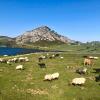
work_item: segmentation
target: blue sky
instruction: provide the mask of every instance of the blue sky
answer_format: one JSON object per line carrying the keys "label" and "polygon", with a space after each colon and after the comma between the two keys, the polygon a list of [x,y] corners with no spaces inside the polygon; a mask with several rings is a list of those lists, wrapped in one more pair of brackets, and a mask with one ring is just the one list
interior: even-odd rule
{"label": "blue sky", "polygon": [[43,25],[46,25],[52,29],[56,31],[60,34],[68,37],[74,40],[78,40],[83,42],[90,41],[99,40],[100,42],[100,0],[0,0],[0,35],[5,35],[7,36],[14,37],[19,35],[26,31],[30,30]]}

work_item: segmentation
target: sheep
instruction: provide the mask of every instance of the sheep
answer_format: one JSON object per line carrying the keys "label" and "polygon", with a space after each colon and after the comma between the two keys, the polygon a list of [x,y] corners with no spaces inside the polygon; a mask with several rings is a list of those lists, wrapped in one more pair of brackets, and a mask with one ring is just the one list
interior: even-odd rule
{"label": "sheep", "polygon": [[89,59],[94,59],[94,57],[92,56],[88,56]]}
{"label": "sheep", "polygon": [[39,68],[46,68],[46,67],[45,63],[39,63],[37,64],[41,67]]}
{"label": "sheep", "polygon": [[0,60],[1,64],[3,60],[1,57]]}
{"label": "sheep", "polygon": [[76,85],[81,85],[85,84],[86,79],[84,78],[74,78],[71,83],[71,84]]}
{"label": "sheep", "polygon": [[7,59],[0,58],[0,62],[2,63],[6,63],[7,61]]}
{"label": "sheep", "polygon": [[87,72],[87,68],[79,68],[81,69],[77,69],[76,72],[80,74],[85,74]]}
{"label": "sheep", "polygon": [[40,62],[44,59],[41,57],[39,57],[38,60]]}
{"label": "sheep", "polygon": [[11,65],[11,62],[7,61],[7,64]]}
{"label": "sheep", "polygon": [[96,60],[100,57],[90,56],[82,56],[85,58],[92,59],[96,59]]}
{"label": "sheep", "polygon": [[52,74],[52,79],[58,79],[59,77],[59,73],[57,72]]}
{"label": "sheep", "polygon": [[26,62],[24,61],[28,62],[29,61],[28,57],[21,57],[17,60],[19,60],[19,62]]}
{"label": "sheep", "polygon": [[40,56],[38,59],[40,63],[43,59],[46,59],[46,56],[42,56],[44,55]]}
{"label": "sheep", "polygon": [[51,81],[52,79],[52,74],[47,74],[46,76],[45,74],[44,81],[46,80]]}
{"label": "sheep", "polygon": [[94,57],[95,61],[96,60],[100,57]]}
{"label": "sheep", "polygon": [[85,58],[84,61],[84,66],[87,65],[93,65],[93,60],[88,58]]}
{"label": "sheep", "polygon": [[14,63],[18,62],[18,58],[11,58],[13,59],[9,59],[8,62],[14,62]]}
{"label": "sheep", "polygon": [[55,58],[55,55],[54,54],[49,57],[50,59]]}
{"label": "sheep", "polygon": [[16,62],[14,63],[18,62],[18,58],[13,58],[13,62]]}
{"label": "sheep", "polygon": [[24,65],[18,65],[17,67],[16,65],[16,70],[20,70],[24,69],[23,66]]}
{"label": "sheep", "polygon": [[28,57],[25,57],[25,61],[28,62],[29,61]]}
{"label": "sheep", "polygon": [[61,56],[60,58],[62,59],[65,58]]}
{"label": "sheep", "polygon": [[24,62],[25,60],[25,58],[24,57],[20,57],[19,60],[19,62]]}
{"label": "sheep", "polygon": [[98,82],[100,81],[100,73],[99,75],[95,77],[95,81]]}
{"label": "sheep", "polygon": [[55,57],[59,57],[61,55],[59,54],[55,54]]}
{"label": "sheep", "polygon": [[59,73],[57,71],[56,73],[50,74],[45,75],[44,80],[46,80],[50,81],[56,79],[60,78],[59,77]]}
{"label": "sheep", "polygon": [[49,56],[49,53],[48,53],[45,55]]}

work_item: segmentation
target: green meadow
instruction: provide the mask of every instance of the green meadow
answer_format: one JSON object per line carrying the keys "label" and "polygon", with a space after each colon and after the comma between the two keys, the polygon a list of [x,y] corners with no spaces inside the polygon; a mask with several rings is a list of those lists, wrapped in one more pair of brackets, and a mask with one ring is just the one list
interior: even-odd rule
{"label": "green meadow", "polygon": [[[36,53],[28,55],[23,55],[21,56],[26,56],[29,58],[29,62],[12,63],[11,65],[4,63],[0,63],[0,100],[100,100],[100,82],[96,82],[95,80],[95,76],[96,76],[100,73],[95,73],[97,72],[93,69],[100,69],[100,58],[98,60],[94,60],[94,64],[95,63],[93,67],[86,67],[88,68],[88,72],[84,75],[81,75],[75,72],[77,68],[82,67],[83,67],[83,60],[84,60],[83,56],[87,54],[82,54],[78,53],[74,54],[74,53],[63,52],[59,54],[61,55],[59,56],[65,57],[62,59],[59,57],[51,59],[48,58],[43,60],[42,62],[46,64],[46,68],[40,68],[40,66],[38,64],[38,58],[42,55],[46,55],[46,53]],[[74,86],[70,84],[71,80],[77,77],[85,77],[86,79],[86,83],[82,86]],[[47,81],[43,81],[45,75],[50,73],[51,74],[55,72],[59,72],[60,75],[58,80]],[[24,66],[24,70],[17,70],[15,69],[17,65],[18,65],[21,64]],[[91,54],[92,56],[96,56],[100,57],[100,56],[99,54]],[[15,56],[9,57],[8,55],[7,59],[12,58]],[[55,54],[53,53],[49,53],[49,55]],[[67,67],[68,65],[69,67],[69,68]]]}

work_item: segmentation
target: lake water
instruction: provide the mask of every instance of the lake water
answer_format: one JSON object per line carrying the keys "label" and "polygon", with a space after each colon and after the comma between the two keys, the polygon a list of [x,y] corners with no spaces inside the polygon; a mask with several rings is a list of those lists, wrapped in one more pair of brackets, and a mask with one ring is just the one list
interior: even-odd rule
{"label": "lake water", "polygon": [[0,55],[14,55],[23,54],[32,53],[39,52],[43,52],[43,50],[34,49],[30,49],[20,48],[12,48],[4,47],[0,47]]}

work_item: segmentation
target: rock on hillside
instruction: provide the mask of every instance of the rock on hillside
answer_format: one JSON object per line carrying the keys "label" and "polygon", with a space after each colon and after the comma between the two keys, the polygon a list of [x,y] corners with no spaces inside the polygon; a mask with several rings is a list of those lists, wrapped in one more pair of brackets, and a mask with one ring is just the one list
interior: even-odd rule
{"label": "rock on hillside", "polygon": [[66,37],[62,36],[58,34],[57,35],[57,31],[56,33],[55,31],[50,29],[50,28],[46,26],[41,26],[43,27],[39,27],[30,31],[25,32],[24,34],[17,37],[16,39],[16,43],[19,44],[30,43],[34,43],[38,41],[54,41],[52,42],[57,41],[59,41],[65,43],[69,43],[73,41],[71,40]]}

